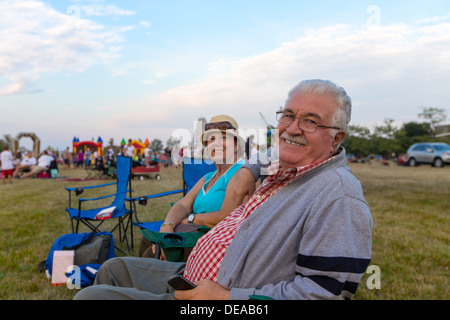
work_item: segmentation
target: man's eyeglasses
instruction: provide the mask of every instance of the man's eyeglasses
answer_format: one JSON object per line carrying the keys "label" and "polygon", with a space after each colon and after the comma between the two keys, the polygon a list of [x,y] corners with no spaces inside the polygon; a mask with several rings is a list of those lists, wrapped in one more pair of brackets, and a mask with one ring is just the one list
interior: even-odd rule
{"label": "man's eyeglasses", "polygon": [[231,123],[227,121],[222,121],[224,122],[211,123],[207,123],[205,126],[205,131],[209,130],[216,129],[223,131],[231,129],[236,130],[236,129]]}
{"label": "man's eyeglasses", "polygon": [[316,132],[317,128],[325,128],[341,130],[343,130],[337,127],[327,126],[317,124],[314,120],[308,118],[300,117],[295,117],[295,116],[292,112],[284,111],[277,111],[276,113],[276,117],[277,121],[283,124],[290,125],[295,119],[299,119],[298,125],[300,129],[307,132],[312,133]]}

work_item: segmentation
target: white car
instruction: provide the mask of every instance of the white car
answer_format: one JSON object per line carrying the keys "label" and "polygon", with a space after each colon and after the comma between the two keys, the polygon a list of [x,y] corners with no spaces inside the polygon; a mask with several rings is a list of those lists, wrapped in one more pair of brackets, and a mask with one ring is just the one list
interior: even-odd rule
{"label": "white car", "polygon": [[443,143],[416,143],[409,148],[407,152],[407,163],[411,166],[415,166],[419,164],[430,164],[436,167],[441,167],[445,164],[450,164],[450,145]]}

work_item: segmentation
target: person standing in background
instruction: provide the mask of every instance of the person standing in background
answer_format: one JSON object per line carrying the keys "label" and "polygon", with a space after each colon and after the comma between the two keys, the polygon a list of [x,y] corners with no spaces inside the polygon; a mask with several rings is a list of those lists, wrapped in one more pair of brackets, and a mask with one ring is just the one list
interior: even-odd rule
{"label": "person standing in background", "polygon": [[4,150],[3,150],[0,155],[2,174],[3,172],[3,178],[2,178],[4,185],[6,182],[6,178],[8,177],[9,182],[12,183],[12,178],[14,166],[13,163],[14,158],[10,150],[10,146],[6,146]]}

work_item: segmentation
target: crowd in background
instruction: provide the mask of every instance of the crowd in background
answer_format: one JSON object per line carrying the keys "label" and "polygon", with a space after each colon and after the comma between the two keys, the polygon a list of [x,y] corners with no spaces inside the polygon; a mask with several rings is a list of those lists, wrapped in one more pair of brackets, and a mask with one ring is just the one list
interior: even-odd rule
{"label": "crowd in background", "polygon": [[128,144],[120,148],[119,152],[116,153],[113,147],[111,146],[105,151],[105,155],[103,156],[99,154],[98,150],[93,150],[89,147],[84,148],[80,148],[75,152],[71,152],[68,146],[61,156],[61,161],[63,164],[65,169],[74,168],[88,168],[96,165],[98,161],[102,161],[104,165],[110,165],[111,163],[115,163],[116,157],[118,155],[128,156],[133,158],[133,166],[149,166],[153,164],[159,164],[165,167],[169,167],[173,166],[172,157],[172,148],[167,147],[160,151],[151,151],[148,146],[141,151],[136,152],[134,147],[131,143],[130,139]]}
{"label": "crowd in background", "polygon": [[4,184],[7,178],[10,184],[13,178],[23,178],[21,179],[32,177],[50,177],[57,176],[57,156],[49,150],[45,150],[38,156],[29,151],[13,153],[7,145],[0,154],[0,166],[1,170],[0,175],[2,178]]}
{"label": "crowd in background", "polygon": [[[105,155],[101,156],[97,149],[91,149],[90,147],[78,148],[75,153],[68,147],[63,151],[59,157],[50,150],[46,150],[40,155],[33,154],[33,152],[28,151],[12,153],[10,147],[6,147],[1,153],[0,164],[0,176],[5,184],[7,178],[11,184],[13,178],[20,178],[35,177],[44,172],[50,171],[52,168],[57,170],[57,164],[62,164],[65,169],[76,168],[80,168],[84,169],[97,166],[100,164],[107,167],[115,165],[116,156],[121,155],[128,156],[133,158],[133,166],[147,166],[158,164],[165,167],[180,167],[184,152],[184,156],[190,156],[190,152],[195,157],[195,152],[191,152],[188,148],[178,150],[171,147],[167,147],[162,150],[157,151],[153,151],[147,146],[142,150],[136,150],[130,138],[127,144],[120,147],[117,153],[113,147],[109,146],[105,151]],[[252,141],[253,135],[246,142],[246,159],[257,151],[257,144]],[[175,152],[175,156],[171,155]]]}

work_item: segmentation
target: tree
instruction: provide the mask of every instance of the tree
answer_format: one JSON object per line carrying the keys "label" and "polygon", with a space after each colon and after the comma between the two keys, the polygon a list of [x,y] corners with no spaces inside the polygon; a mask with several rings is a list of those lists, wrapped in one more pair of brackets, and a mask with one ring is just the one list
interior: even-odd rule
{"label": "tree", "polygon": [[179,144],[180,142],[180,140],[171,136],[167,141],[166,143],[167,147],[172,148]]}
{"label": "tree", "polygon": [[397,129],[391,124],[395,121],[392,119],[385,119],[382,126],[381,124],[380,126],[376,125],[374,129],[374,134],[377,136],[385,138],[390,139],[394,138],[395,132]]}
{"label": "tree", "polygon": [[436,124],[445,120],[446,118],[445,109],[436,108],[432,107],[428,107],[428,108],[424,107],[423,110],[418,116],[428,121],[430,125],[430,133],[433,138],[435,135],[435,128]]}
{"label": "tree", "polygon": [[430,127],[428,123],[427,123],[408,122],[408,123],[403,124],[402,130],[404,130],[406,136],[411,138],[414,137],[419,136],[423,136],[427,135],[430,129]]}
{"label": "tree", "polygon": [[379,125],[375,126],[373,135],[372,136],[372,143],[375,145],[373,150],[375,154],[381,155],[385,157],[389,157],[393,155],[401,153],[403,150],[398,142],[395,138],[395,133],[397,132],[397,128],[392,125],[394,119],[385,119],[383,125]]}
{"label": "tree", "polygon": [[13,146],[13,142],[14,140],[11,135],[7,134],[5,134],[4,137],[4,139],[0,139],[0,152],[8,145],[11,149]]}
{"label": "tree", "polygon": [[408,122],[402,125],[401,129],[395,132],[395,140],[397,140],[399,145],[404,152],[414,143],[419,142],[424,142],[429,140],[429,124],[427,123]]}
{"label": "tree", "polygon": [[163,147],[162,141],[158,139],[153,139],[155,140],[151,141],[149,148],[150,148],[152,152],[159,152]]}
{"label": "tree", "polygon": [[365,157],[371,153],[371,148],[370,131],[368,128],[355,125],[350,125],[348,129],[347,135],[346,135],[342,145],[346,148],[347,154],[352,154]]}

